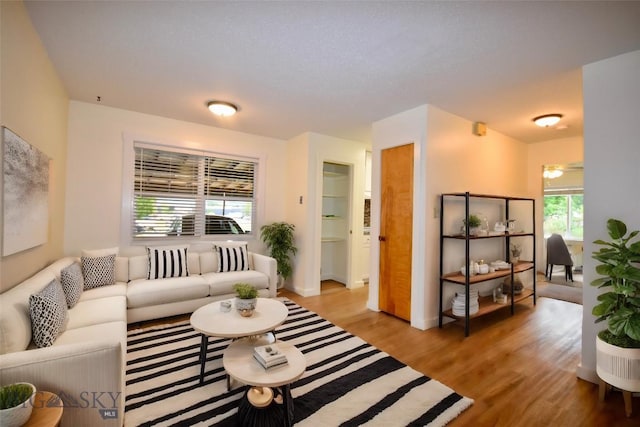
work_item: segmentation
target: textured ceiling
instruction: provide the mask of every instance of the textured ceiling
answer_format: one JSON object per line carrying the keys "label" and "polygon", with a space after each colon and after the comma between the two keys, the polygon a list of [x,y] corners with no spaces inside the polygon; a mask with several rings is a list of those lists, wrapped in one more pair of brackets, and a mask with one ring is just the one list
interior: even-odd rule
{"label": "textured ceiling", "polygon": [[[98,95],[104,105],[283,139],[309,131],[355,140],[369,141],[372,122],[423,104],[431,104],[470,120],[486,122],[489,127],[527,143],[582,134],[582,98],[581,65],[640,49],[640,2],[451,1],[321,2],[139,1],[25,1],[29,14],[71,98],[95,104]],[[236,103],[241,111],[233,118],[215,118],[204,106],[214,98]],[[552,112],[563,113],[564,130],[535,128],[530,118]]]}

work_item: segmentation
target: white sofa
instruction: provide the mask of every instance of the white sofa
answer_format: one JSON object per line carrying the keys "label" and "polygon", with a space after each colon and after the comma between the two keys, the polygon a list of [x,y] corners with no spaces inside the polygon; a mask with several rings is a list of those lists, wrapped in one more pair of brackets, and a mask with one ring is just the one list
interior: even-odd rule
{"label": "white sofa", "polygon": [[273,258],[249,252],[250,270],[217,273],[217,259],[211,245],[199,243],[190,247],[188,253],[189,277],[147,280],[148,261],[145,247],[120,248],[115,265],[116,284],[84,290],[78,303],[68,310],[66,327],[50,347],[38,348],[33,344],[29,308],[29,297],[42,289],[55,278],[60,278],[60,271],[80,259],[72,256],[60,259],[28,279],[0,295],[0,384],[25,381],[35,384],[37,388],[54,392],[62,397],[65,405],[61,426],[122,426],[124,419],[124,371],[126,364],[127,323],[137,322],[191,312],[210,302],[233,297],[232,285],[241,282],[254,284],[262,297],[276,297],[276,262]]}

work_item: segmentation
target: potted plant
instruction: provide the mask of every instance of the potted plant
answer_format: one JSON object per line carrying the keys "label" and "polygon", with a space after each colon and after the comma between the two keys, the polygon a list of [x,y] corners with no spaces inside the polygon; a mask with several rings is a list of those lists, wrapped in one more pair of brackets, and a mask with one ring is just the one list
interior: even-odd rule
{"label": "potted plant", "polygon": [[597,298],[599,302],[592,310],[592,314],[596,316],[596,322],[607,321],[607,328],[598,334],[596,344],[597,372],[600,379],[613,386],[628,392],[640,392],[640,372],[629,367],[640,364],[640,241],[630,242],[639,234],[638,230],[627,233],[626,223],[616,219],[608,219],[607,228],[611,241],[597,240],[593,243],[603,246],[591,256],[601,263],[596,266],[596,273],[605,276],[592,281],[591,285],[600,288],[608,288],[607,292],[600,294]]}
{"label": "potted plant", "polygon": [[291,256],[296,254],[297,250],[295,246],[294,231],[295,225],[284,222],[278,222],[261,226],[261,237],[270,252],[270,256],[276,260],[277,264],[277,272],[279,276],[278,288],[280,288],[284,282],[292,273],[292,268]]}
{"label": "potted plant", "polygon": [[521,253],[521,246],[518,244],[513,243],[515,244],[511,244],[510,251],[511,249],[511,262],[516,264],[519,260]]}
{"label": "potted plant", "polygon": [[32,406],[33,397],[36,391],[35,386],[29,383],[15,383],[0,388],[0,426],[7,427],[19,427],[26,423],[31,415],[33,404]]}
{"label": "potted plant", "polygon": [[257,300],[258,292],[256,288],[253,285],[245,283],[236,283],[233,288],[237,296],[235,302],[236,308],[243,317],[250,317],[253,313],[255,309]]}
{"label": "potted plant", "polygon": [[[469,217],[469,235],[473,235],[477,234],[478,229],[481,225],[481,220],[479,216],[475,214],[470,214]],[[463,235],[466,234],[466,228],[467,222],[466,218],[462,220],[463,224],[462,228],[461,226],[461,231]]]}

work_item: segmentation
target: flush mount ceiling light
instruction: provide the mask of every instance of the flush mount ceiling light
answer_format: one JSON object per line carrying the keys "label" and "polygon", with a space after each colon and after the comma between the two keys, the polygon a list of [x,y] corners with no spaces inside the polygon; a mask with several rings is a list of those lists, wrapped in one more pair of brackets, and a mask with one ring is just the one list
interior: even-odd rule
{"label": "flush mount ceiling light", "polygon": [[537,126],[542,127],[549,127],[554,125],[558,123],[563,116],[561,115],[563,114],[549,114],[540,116],[534,118],[533,121]]}
{"label": "flush mount ceiling light", "polygon": [[234,115],[238,111],[237,107],[233,104],[227,102],[219,101],[210,101],[207,105],[208,109],[214,114],[222,117],[226,117]]}
{"label": "flush mount ceiling light", "polygon": [[559,177],[563,175],[563,170],[558,167],[552,167],[548,168],[545,168],[543,172],[543,177],[549,179],[554,179]]}

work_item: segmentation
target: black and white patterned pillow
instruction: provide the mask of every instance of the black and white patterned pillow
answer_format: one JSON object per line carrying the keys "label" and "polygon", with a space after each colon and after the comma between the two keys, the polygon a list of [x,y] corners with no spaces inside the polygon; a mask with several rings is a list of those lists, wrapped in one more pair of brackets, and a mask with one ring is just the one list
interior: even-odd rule
{"label": "black and white patterned pillow", "polygon": [[65,295],[68,309],[74,307],[80,298],[84,287],[84,280],[79,262],[75,262],[61,271],[61,283]]}
{"label": "black and white patterned pillow", "polygon": [[55,340],[63,330],[67,314],[67,305],[65,295],[60,283],[57,279],[55,279],[39,292],[30,296],[29,301],[29,306],[31,321],[33,342],[38,347],[47,347],[52,345]]}
{"label": "black and white patterned pillow", "polygon": [[148,247],[147,249],[149,262],[148,279],[156,279],[176,277],[184,277],[189,276],[187,257],[187,247]]}
{"label": "black and white patterned pillow", "polygon": [[84,279],[84,290],[115,284],[115,254],[96,257],[81,257],[82,272]]}
{"label": "black and white patterned pillow", "polygon": [[249,270],[249,263],[247,246],[220,246],[214,245],[214,251],[216,252],[218,260],[218,272],[241,271],[245,271]]}

